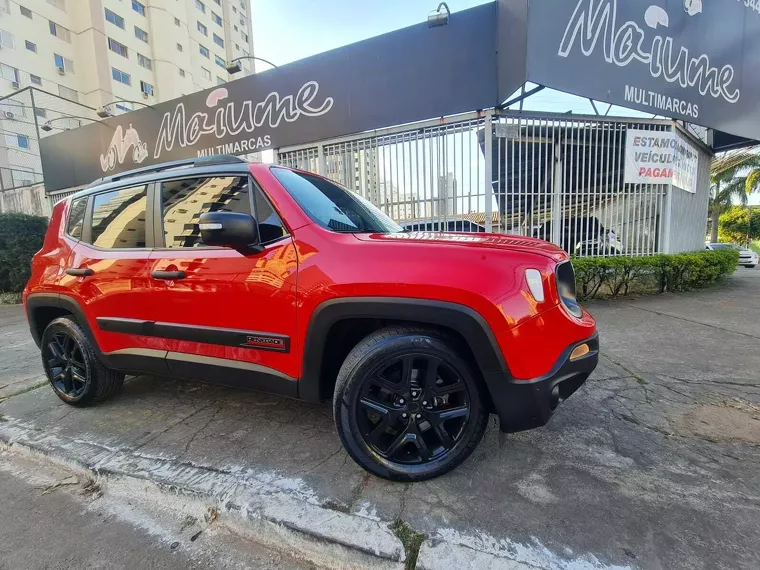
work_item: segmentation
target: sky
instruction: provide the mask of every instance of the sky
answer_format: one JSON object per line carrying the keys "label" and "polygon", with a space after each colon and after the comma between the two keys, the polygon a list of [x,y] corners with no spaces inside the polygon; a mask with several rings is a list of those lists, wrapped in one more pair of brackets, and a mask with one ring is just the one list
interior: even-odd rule
{"label": "sky", "polygon": [[[316,54],[418,23],[426,21],[428,14],[438,7],[437,0],[379,0],[374,2],[367,0],[251,0],[254,41],[254,55],[261,57],[277,65],[281,65]],[[530,98],[525,104],[525,109],[555,112],[595,113],[588,99],[565,94],[554,90],[546,89]],[[483,0],[449,0],[447,4],[454,15],[458,12],[488,2]],[[620,116],[651,116],[614,106],[610,113]],[[598,104],[599,113],[606,113],[608,105]],[[258,71],[268,67],[265,63],[255,62]]]}

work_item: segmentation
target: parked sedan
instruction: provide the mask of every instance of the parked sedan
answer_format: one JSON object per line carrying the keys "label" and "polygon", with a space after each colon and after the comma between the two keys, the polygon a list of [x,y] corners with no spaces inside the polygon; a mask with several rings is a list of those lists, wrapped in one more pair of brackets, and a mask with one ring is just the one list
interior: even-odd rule
{"label": "parked sedan", "polygon": [[713,250],[733,248],[739,250],[739,264],[747,268],[754,268],[758,265],[759,258],[757,253],[741,246],[735,244],[721,243],[710,243],[706,245],[706,249]]}

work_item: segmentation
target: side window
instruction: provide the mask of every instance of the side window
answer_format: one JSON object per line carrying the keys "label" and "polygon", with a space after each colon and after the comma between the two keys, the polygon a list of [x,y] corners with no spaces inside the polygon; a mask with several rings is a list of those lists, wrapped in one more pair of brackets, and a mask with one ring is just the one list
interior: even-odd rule
{"label": "side window", "polygon": [[95,196],[92,217],[92,226],[91,235],[93,245],[105,248],[138,248],[146,246],[146,228],[147,186],[143,185],[135,187],[120,189],[101,194]]}
{"label": "side window", "polygon": [[287,234],[287,232],[280,218],[259,187],[255,187],[254,194],[256,204],[257,220],[259,228],[261,243],[265,245],[281,238]]}
{"label": "side window", "polygon": [[70,208],[68,220],[66,228],[66,233],[76,239],[81,239],[82,235],[83,226],[88,197],[84,197],[73,201]]}
{"label": "side window", "polygon": [[227,176],[229,177],[189,178],[164,182],[162,188],[163,225],[165,237],[165,245],[170,248],[187,247],[199,247],[205,245],[202,241],[198,225],[201,213],[220,211],[252,214],[251,209],[247,176]]}

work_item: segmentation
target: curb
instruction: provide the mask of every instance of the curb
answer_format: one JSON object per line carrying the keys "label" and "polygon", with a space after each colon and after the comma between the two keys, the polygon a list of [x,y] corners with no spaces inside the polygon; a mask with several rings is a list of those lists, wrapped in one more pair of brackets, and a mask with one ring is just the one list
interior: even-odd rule
{"label": "curb", "polygon": [[125,481],[150,485],[160,492],[185,496],[215,507],[235,526],[244,526],[254,540],[270,547],[292,549],[300,557],[333,568],[403,569],[406,558],[404,546],[383,522],[332,510],[314,503],[315,497],[287,487],[287,480],[278,481],[275,476],[262,478],[248,473],[229,473],[160,458],[143,456],[127,451],[41,432],[19,422],[0,423],[0,446],[29,452],[78,471],[110,481]]}

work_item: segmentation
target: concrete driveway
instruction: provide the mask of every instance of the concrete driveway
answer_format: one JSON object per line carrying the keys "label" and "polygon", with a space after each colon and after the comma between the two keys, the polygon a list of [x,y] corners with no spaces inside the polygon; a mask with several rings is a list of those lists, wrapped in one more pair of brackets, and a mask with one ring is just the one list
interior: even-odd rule
{"label": "concrete driveway", "polygon": [[41,369],[35,347],[26,332],[21,307],[0,307],[0,387],[0,428],[14,426],[126,454],[136,462],[165,461],[222,474],[276,482],[282,488],[338,513],[352,513],[377,521],[401,520],[430,539],[460,546],[467,551],[489,553],[536,568],[736,569],[760,567],[760,317],[760,271],[740,270],[725,283],[709,291],[589,304],[599,324],[603,352],[600,366],[586,385],[563,405],[546,428],[503,437],[493,423],[473,457],[449,475],[426,483],[394,484],[369,476],[348,458],[335,434],[329,406],[310,405],[273,396],[146,376],[130,379],[119,396],[97,408],[75,409],[63,405],[46,386],[9,396],[39,382]]}

